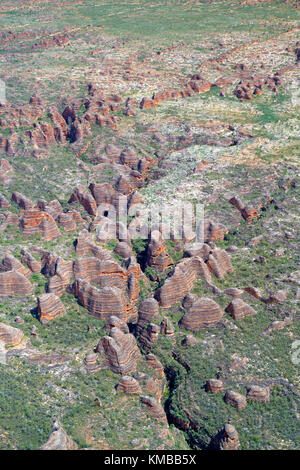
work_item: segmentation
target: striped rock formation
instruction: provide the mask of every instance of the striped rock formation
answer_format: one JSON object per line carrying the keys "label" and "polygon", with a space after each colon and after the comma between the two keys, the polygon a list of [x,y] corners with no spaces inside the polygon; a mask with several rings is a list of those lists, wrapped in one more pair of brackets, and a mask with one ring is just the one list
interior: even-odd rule
{"label": "striped rock formation", "polygon": [[73,270],[75,279],[83,279],[88,282],[96,285],[100,287],[117,287],[120,289],[125,289],[127,282],[127,271],[121,267],[118,262],[112,259],[110,260],[102,260],[92,257],[87,258],[82,258],[75,260]]}
{"label": "striped rock formation", "polygon": [[62,427],[59,426],[58,429],[54,428],[48,440],[45,444],[40,447],[40,450],[76,450],[78,449],[78,445],[69,437]]}
{"label": "striped rock formation", "polygon": [[58,217],[58,223],[63,227],[65,231],[70,232],[72,232],[76,230],[76,223],[74,217],[69,213],[60,213]]}
{"label": "striped rock formation", "polygon": [[166,279],[162,287],[157,291],[156,296],[160,304],[163,308],[167,308],[180,301],[185,297],[192,288],[194,283],[198,277],[209,282],[211,279],[208,269],[204,261],[199,257],[193,257],[191,258],[187,258],[181,261],[175,268],[172,275]]}
{"label": "striped rock formation", "polygon": [[139,307],[138,314],[138,320],[136,328],[137,334],[140,334],[143,329],[151,322],[151,320],[159,315],[159,305],[157,301],[153,298],[149,298],[142,301]]}
{"label": "striped rock formation", "polygon": [[154,344],[158,339],[158,336],[160,332],[160,326],[152,323],[149,323],[147,327],[144,327],[139,336],[139,340],[144,349],[151,349]]}
{"label": "striped rock formation", "polygon": [[138,372],[137,372],[133,375],[143,389],[147,393],[155,396],[157,400],[160,400],[162,396],[164,390],[165,384],[165,380],[155,379],[144,373]]}
{"label": "striped rock formation", "polygon": [[9,208],[10,206],[10,204],[8,200],[6,199],[4,195],[0,194],[0,208]]}
{"label": "striped rock formation", "polygon": [[142,393],[142,390],[140,386],[138,381],[134,378],[130,376],[122,376],[117,386],[117,391],[120,392],[128,394],[138,394]]}
{"label": "striped rock formation", "polygon": [[254,218],[257,218],[259,214],[258,215],[258,211],[251,206],[244,206],[243,202],[237,197],[233,197],[228,201],[237,208],[240,212],[242,216],[246,221],[250,221]]}
{"label": "striped rock formation", "polygon": [[12,201],[16,203],[20,208],[24,210],[28,210],[32,209],[34,205],[32,201],[24,195],[18,192],[14,192],[13,194],[12,192]]}
{"label": "striped rock formation", "polygon": [[118,317],[112,315],[112,316],[109,317],[106,323],[105,328],[109,331],[113,328],[117,328],[123,332],[124,334],[129,333],[129,329],[127,323],[126,323],[121,319]]}
{"label": "striped rock formation", "polygon": [[10,254],[6,254],[2,260],[0,264],[0,272],[5,272],[14,270],[19,273],[28,278],[30,274],[31,274],[29,269],[22,265],[19,260],[17,260],[14,256]]}
{"label": "striped rock formation", "polygon": [[89,372],[94,373],[100,370],[100,365],[98,362],[98,354],[88,352],[85,357],[84,360],[85,369]]}
{"label": "striped rock formation", "polygon": [[126,242],[119,242],[116,246],[114,250],[115,253],[126,259],[132,256],[132,249],[130,245]]}
{"label": "striped rock formation", "polygon": [[47,212],[55,221],[58,219],[59,215],[63,213],[63,209],[61,205],[58,200],[53,200],[49,202],[48,202],[44,200],[39,200],[37,204],[37,208],[42,211]]}
{"label": "striped rock formation", "polygon": [[155,370],[158,374],[159,375],[164,376],[164,368],[161,362],[152,354],[147,354],[146,357],[146,361],[147,365]]}
{"label": "striped rock formation", "polygon": [[207,243],[219,241],[224,239],[224,235],[228,233],[228,229],[223,225],[219,223],[215,223],[209,220],[205,220],[204,223],[204,242]]}
{"label": "striped rock formation", "polygon": [[95,349],[100,353],[101,357],[105,358],[105,362],[115,374],[127,375],[135,371],[137,367],[137,364],[141,357],[141,354],[137,345],[135,337],[131,333],[126,334],[117,328],[113,327],[110,332],[110,336],[103,336]]}
{"label": "striped rock formation", "polygon": [[219,248],[215,248],[211,253],[208,258],[207,265],[209,269],[217,278],[222,279],[223,279],[228,272],[232,272],[233,268],[231,262],[230,256],[226,251]]}
{"label": "striped rock formation", "polygon": [[224,427],[213,440],[211,447],[216,450],[238,450],[240,446],[239,437],[237,432],[235,428],[232,424],[228,423],[224,425]]}
{"label": "striped rock formation", "polygon": [[38,296],[38,312],[40,320],[42,324],[46,324],[47,322],[65,314],[65,308],[59,297],[52,293],[46,293]]}
{"label": "striped rock formation", "polygon": [[247,392],[247,400],[252,400],[264,403],[270,401],[270,391],[268,387],[265,387],[256,385],[252,385],[248,387]]}
{"label": "striped rock formation", "polygon": [[14,270],[10,271],[0,272],[0,297],[2,296],[4,297],[14,295],[26,295],[24,296],[30,295],[33,291],[33,286],[29,280],[22,274]]}
{"label": "striped rock formation", "polygon": [[174,264],[173,260],[169,255],[164,241],[159,231],[155,230],[151,232],[151,237],[148,246],[147,255],[147,259],[146,264],[150,267],[155,267],[158,271],[162,272],[166,270],[170,266]]}
{"label": "striped rock formation", "polygon": [[227,306],[226,311],[227,312],[236,320],[238,320],[244,318],[245,316],[254,315],[256,314],[256,311],[250,306],[241,299],[239,298],[234,298],[231,303]]}
{"label": "striped rock formation", "polygon": [[203,297],[204,298],[197,298],[189,308],[180,321],[180,326],[188,330],[193,331],[197,331],[201,329],[217,325],[222,318],[223,314],[222,310],[216,302],[211,299]]}
{"label": "striped rock formation", "polygon": [[70,284],[73,273],[73,260],[65,260],[60,257],[55,260],[54,275],[50,277],[49,281],[46,288],[47,292],[52,293],[60,297],[67,289]]}
{"label": "striped rock formation", "polygon": [[127,284],[129,300],[134,303],[138,300],[140,289],[141,268],[140,267],[136,260],[132,255],[131,257],[126,259],[124,262],[124,267],[126,268],[127,272]]}
{"label": "striped rock formation", "polygon": [[198,256],[204,260],[205,262],[208,258],[209,254],[211,250],[211,248],[208,244],[204,243],[195,243],[197,242],[189,244],[185,247],[184,256],[185,257],[191,257]]}
{"label": "striped rock formation", "polygon": [[85,209],[88,213],[89,214],[95,216],[97,215],[97,205],[95,200],[92,195],[87,188],[86,189],[82,184],[78,185],[76,189],[71,196],[69,200],[69,203],[75,202],[79,202]]}
{"label": "striped rock formation", "polygon": [[231,405],[239,410],[241,410],[245,408],[247,404],[247,400],[245,396],[235,391],[227,390],[224,398],[226,403]]}
{"label": "striped rock formation", "polygon": [[111,259],[111,252],[95,245],[88,231],[84,229],[78,235],[76,243],[76,253],[79,258],[85,257],[91,255],[101,260],[107,259]]}
{"label": "striped rock formation", "polygon": [[30,253],[23,249],[21,251],[22,258],[21,259],[22,263],[26,264],[32,273],[37,273],[41,272],[42,266],[41,262],[36,260]]}
{"label": "striped rock formation", "polygon": [[77,279],[74,284],[74,292],[82,305],[88,310],[89,314],[102,320],[108,319],[112,314],[122,319],[127,323],[136,321],[137,317],[137,312],[134,306],[128,303],[125,293],[117,287],[105,287],[101,289],[94,287],[87,282],[81,279]]}
{"label": "striped rock formation", "polygon": [[4,343],[7,346],[15,346],[19,344],[22,340],[24,336],[23,332],[17,328],[12,327],[3,323],[0,323],[0,341]]}
{"label": "striped rock formation", "polygon": [[145,404],[148,410],[150,415],[154,418],[160,421],[165,422],[167,421],[166,415],[164,410],[162,406],[155,398],[148,396],[142,396],[140,397],[141,403]]}
{"label": "striped rock formation", "polygon": [[161,323],[160,324],[160,334],[163,334],[167,336],[173,336],[175,333],[175,329],[171,321],[168,317],[164,317]]}
{"label": "striped rock formation", "polygon": [[45,212],[36,210],[25,210],[22,217],[20,221],[20,225],[24,235],[29,236],[39,233],[45,241],[50,241],[57,238],[61,236],[60,230],[58,228],[52,216]]}
{"label": "striped rock formation", "polygon": [[221,380],[215,379],[208,379],[206,383],[206,391],[213,393],[218,393],[223,392],[223,383]]}

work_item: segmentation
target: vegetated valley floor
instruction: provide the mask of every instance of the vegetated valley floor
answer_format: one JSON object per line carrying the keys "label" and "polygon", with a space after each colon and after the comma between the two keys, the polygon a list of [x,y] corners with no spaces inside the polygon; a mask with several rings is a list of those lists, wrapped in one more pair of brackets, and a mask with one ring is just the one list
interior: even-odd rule
{"label": "vegetated valley floor", "polygon": [[[0,412],[0,449],[62,448],[127,449],[200,449],[221,448],[262,449],[299,449],[300,384],[298,359],[300,279],[299,250],[300,10],[298,1],[124,1],[80,0],[66,1],[2,0],[0,7],[0,79],[5,83],[7,102],[0,107]],[[191,240],[133,240],[101,239],[97,230],[106,217],[97,215],[97,205],[112,203],[119,193],[128,196],[131,211],[142,201],[149,208],[162,203],[178,206],[179,202],[204,203],[206,248],[191,247]],[[126,223],[133,224],[136,218],[132,212]],[[53,432],[53,419],[59,429]]]}

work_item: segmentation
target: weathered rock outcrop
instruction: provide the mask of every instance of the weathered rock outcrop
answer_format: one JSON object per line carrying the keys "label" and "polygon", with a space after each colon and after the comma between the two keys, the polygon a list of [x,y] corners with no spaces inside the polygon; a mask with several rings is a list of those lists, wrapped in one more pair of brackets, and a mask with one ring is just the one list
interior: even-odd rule
{"label": "weathered rock outcrop", "polygon": [[50,278],[46,288],[47,292],[52,293],[60,297],[67,289],[70,284],[73,273],[73,260],[65,260],[59,257],[55,261],[54,275]]}
{"label": "weathered rock outcrop", "polygon": [[157,301],[153,298],[149,298],[142,301],[139,307],[138,314],[138,320],[136,328],[137,333],[140,334],[143,329],[150,323],[152,319],[158,316],[159,312],[159,305]]}
{"label": "weathered rock outcrop", "polygon": [[97,205],[95,200],[89,190],[82,185],[78,185],[76,189],[71,196],[69,200],[70,203],[75,201],[80,203],[90,215],[96,216],[97,214]]}
{"label": "weathered rock outcrop", "polygon": [[21,251],[22,259],[21,257],[22,263],[23,263],[27,265],[31,272],[35,273],[39,273],[41,271],[42,267],[42,266],[41,262],[36,260],[33,255],[32,255],[28,252],[26,250],[22,249]]}
{"label": "weathered rock outcrop", "polygon": [[63,227],[65,231],[70,232],[75,231],[76,229],[76,223],[73,217],[68,213],[60,213],[58,217],[58,223]]}
{"label": "weathered rock outcrop", "polygon": [[268,387],[260,386],[256,385],[252,385],[248,387],[247,392],[247,400],[252,400],[264,403],[269,401],[270,399],[270,391]]}
{"label": "weathered rock outcrop", "polygon": [[84,364],[87,371],[93,373],[99,371],[100,367],[101,367],[98,361],[98,359],[99,355],[96,353],[92,353],[88,352],[85,357],[84,360]]}
{"label": "weathered rock outcrop", "polygon": [[146,405],[151,416],[156,419],[160,421],[166,422],[167,420],[165,412],[162,406],[155,398],[148,396],[141,396],[140,399],[142,403]]}
{"label": "weathered rock outcrop", "polygon": [[213,393],[219,393],[223,391],[223,383],[221,380],[215,379],[208,379],[206,383],[206,391]]}
{"label": "weathered rock outcrop", "polygon": [[7,346],[15,346],[19,344],[22,340],[24,336],[24,334],[20,329],[12,327],[3,323],[0,323],[0,341],[5,342],[3,343]]}
{"label": "weathered rock outcrop", "polygon": [[172,259],[169,255],[164,241],[161,236],[160,232],[155,230],[151,232],[151,237],[149,241],[147,253],[147,266],[156,268],[157,270],[162,272],[166,270],[170,266],[174,264]]}
{"label": "weathered rock outcrop", "polygon": [[76,450],[78,449],[78,445],[69,437],[62,427],[59,426],[58,429],[56,427],[52,432],[48,440],[45,444],[40,447],[40,450]]}
{"label": "weathered rock outcrop", "polygon": [[139,340],[143,347],[147,350],[151,349],[154,344],[157,340],[160,332],[160,326],[152,323],[149,323],[147,327],[143,328],[144,329],[140,332],[139,339]]}
{"label": "weathered rock outcrop", "polygon": [[14,270],[10,271],[0,272],[0,296],[7,297],[5,296],[20,295],[26,295],[24,296],[30,295],[33,291],[33,287],[30,281],[22,274]]}
{"label": "weathered rock outcrop", "polygon": [[142,391],[138,381],[134,378],[130,376],[122,376],[117,387],[117,391],[120,392],[128,394],[140,394]]}
{"label": "weathered rock outcrop", "polygon": [[256,311],[250,306],[241,299],[239,298],[234,298],[231,303],[227,306],[226,311],[236,320],[238,320],[245,317],[245,316],[254,315],[256,314]]}
{"label": "weathered rock outcrop", "polygon": [[10,206],[10,204],[8,200],[6,199],[4,195],[0,194],[0,208],[9,208]]}
{"label": "weathered rock outcrop", "polygon": [[13,194],[12,192],[12,201],[16,203],[21,209],[26,210],[32,209],[34,205],[32,201],[24,195],[18,192],[14,192]]}
{"label": "weathered rock outcrop", "polygon": [[46,293],[38,296],[38,312],[41,323],[46,324],[47,322],[65,314],[65,308],[59,297],[52,293]]}
{"label": "weathered rock outcrop", "polygon": [[228,233],[228,229],[223,225],[219,223],[215,223],[211,221],[206,219],[204,222],[204,242],[206,243],[219,241],[224,239],[224,235]]}
{"label": "weathered rock outcrop", "polygon": [[241,200],[237,197],[233,197],[228,201],[237,208],[240,212],[242,216],[246,221],[250,221],[254,218],[257,218],[259,214],[258,215],[258,211],[251,206],[245,206]]}
{"label": "weathered rock outcrop", "polygon": [[212,443],[211,447],[216,450],[238,450],[240,446],[239,437],[237,432],[235,428],[232,424],[228,423],[224,425],[224,427],[213,440]]}
{"label": "weathered rock outcrop", "polygon": [[156,294],[156,296],[160,304],[164,309],[182,300],[185,295],[191,290],[195,281],[198,277],[209,282],[211,280],[209,271],[204,261],[199,257],[193,257],[191,258],[187,258],[180,262],[175,268],[172,275],[168,277],[163,285]]}
{"label": "weathered rock outcrop", "polygon": [[26,277],[29,277],[30,273],[29,269],[22,265],[19,260],[14,257],[14,256],[10,254],[6,254],[2,260],[0,264],[0,272],[5,272],[14,270],[19,273]]}
{"label": "weathered rock outcrop", "polygon": [[247,404],[247,400],[245,396],[237,392],[228,390],[225,395],[225,402],[238,409],[239,410],[241,410],[245,408]]}
{"label": "weathered rock outcrop", "polygon": [[58,228],[52,216],[45,212],[36,210],[25,210],[22,217],[20,221],[20,225],[24,235],[29,236],[39,233],[45,241],[49,241],[57,238],[61,236],[60,230]]}
{"label": "weathered rock outcrop", "polygon": [[85,257],[86,256],[91,255],[101,260],[107,259],[111,259],[111,254],[109,251],[97,246],[93,241],[88,231],[84,229],[79,234],[77,239],[76,248],[76,253],[79,258]]}
{"label": "weathered rock outcrop", "polygon": [[214,326],[220,321],[223,315],[223,311],[216,302],[208,298],[203,297],[195,300],[184,315],[180,321],[180,325],[186,329],[191,331],[195,331],[199,330],[203,328]]}
{"label": "weathered rock outcrop", "polygon": [[97,346],[97,352],[104,357],[107,364],[114,373],[123,375],[127,375],[135,371],[137,366],[137,363],[141,357],[141,354],[137,345],[135,337],[131,333],[125,334],[120,329],[113,327],[110,332],[110,336],[103,336]]}
{"label": "weathered rock outcrop", "polygon": [[208,258],[207,265],[209,269],[216,277],[220,279],[224,278],[227,273],[233,271],[233,268],[231,262],[230,256],[226,251],[219,248],[215,248],[211,253]]}
{"label": "weathered rock outcrop", "polygon": [[161,362],[157,359],[155,355],[149,353],[146,356],[147,365],[155,370],[160,376],[164,376],[164,368]]}

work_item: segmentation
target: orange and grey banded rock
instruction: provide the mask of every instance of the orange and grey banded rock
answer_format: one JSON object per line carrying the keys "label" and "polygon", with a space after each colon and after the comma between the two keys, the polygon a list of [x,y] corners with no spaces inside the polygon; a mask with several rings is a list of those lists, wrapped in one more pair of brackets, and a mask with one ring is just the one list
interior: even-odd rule
{"label": "orange and grey banded rock", "polygon": [[95,245],[89,233],[85,228],[79,234],[77,239],[76,246],[76,253],[79,259],[90,255],[102,260],[107,259],[111,259],[111,252]]}
{"label": "orange and grey banded rock", "polygon": [[65,293],[67,289],[70,284],[71,279],[73,275],[73,260],[65,260],[58,256],[55,263],[55,270],[54,275],[50,277],[49,281],[46,288],[47,292],[53,293],[59,297]]}
{"label": "orange and grey banded rock", "polygon": [[256,311],[250,306],[241,299],[239,298],[234,298],[231,303],[227,306],[226,311],[236,320],[242,319],[243,318],[247,316],[254,315],[256,314]]}
{"label": "orange and grey banded rock", "polygon": [[160,324],[160,334],[163,334],[167,336],[172,336],[175,334],[175,330],[174,326],[171,321],[168,317],[164,317]]}
{"label": "orange and grey banded rock", "polygon": [[260,386],[256,385],[252,385],[248,387],[247,392],[247,400],[252,400],[264,403],[265,402],[269,402],[270,398],[270,391],[268,387]]}
{"label": "orange and grey banded rock", "polygon": [[102,260],[92,257],[88,257],[86,258],[81,258],[74,261],[73,271],[75,279],[82,279],[99,287],[114,287],[125,290],[127,283],[127,271],[121,267],[118,262],[112,259],[108,260]]}
{"label": "orange and grey banded rock", "polygon": [[242,216],[246,221],[250,221],[254,218],[257,218],[259,214],[257,210],[251,206],[244,206],[243,202],[237,197],[233,197],[228,201],[237,208],[240,212]]}
{"label": "orange and grey banded rock", "polygon": [[103,336],[97,346],[97,352],[99,352],[101,356],[105,358],[105,361],[112,371],[112,372],[123,375],[127,375],[135,371],[137,367],[137,364],[141,357],[141,354],[137,345],[135,337],[131,333],[126,334],[117,328],[113,327],[110,331],[110,336]]}
{"label": "orange and grey banded rock", "polygon": [[14,270],[10,271],[0,272],[0,297],[3,296],[3,297],[15,295],[26,295],[24,296],[30,295],[33,291],[33,286],[29,280],[22,274]]}
{"label": "orange and grey banded rock", "polygon": [[187,258],[180,262],[175,268],[172,275],[166,279],[162,287],[157,291],[156,295],[161,306],[164,308],[170,307],[184,298],[192,288],[198,276],[202,280],[210,281],[211,279],[207,266],[203,260],[199,257],[193,257],[191,258]]}
{"label": "orange and grey banded rock", "polygon": [[154,344],[158,339],[158,336],[160,332],[160,326],[157,325],[149,322],[148,326],[143,328],[140,332],[139,336],[139,340],[143,347],[147,349],[151,349]]}
{"label": "orange and grey banded rock", "polygon": [[107,320],[112,315],[117,316],[127,322],[135,322],[137,319],[137,312],[134,306],[130,304],[123,291],[116,287],[106,287],[99,289],[93,286],[87,282],[81,279],[77,279],[74,284],[74,292],[83,306],[88,310],[89,314],[102,320]]}
{"label": "orange and grey banded rock", "polygon": [[15,346],[19,344],[22,340],[24,336],[24,334],[20,329],[12,327],[3,323],[0,323],[0,341],[1,341],[7,346]]}
{"label": "orange and grey banded rock", "polygon": [[155,267],[159,271],[164,271],[170,266],[174,264],[173,260],[169,255],[164,241],[159,231],[155,230],[151,232],[151,237],[148,245],[147,256],[147,266],[151,267]]}
{"label": "orange and grey banded rock", "polygon": [[224,425],[224,427],[213,440],[212,444],[212,448],[216,450],[238,450],[240,446],[240,443],[238,434],[235,428],[232,424],[228,423]]}
{"label": "orange and grey banded rock", "polygon": [[247,400],[245,396],[239,393],[234,391],[228,390],[227,392],[226,390],[225,398],[224,398],[226,403],[231,405],[239,410],[241,410],[245,408],[247,404]]}
{"label": "orange and grey banded rock", "polygon": [[156,419],[160,421],[167,421],[165,412],[162,406],[154,397],[146,396],[141,396],[140,399],[142,403],[146,405],[151,416]]}
{"label": "orange and grey banded rock", "polygon": [[216,379],[210,379],[206,381],[206,390],[209,392],[214,393],[218,393],[223,392],[223,384],[222,380]]}
{"label": "orange and grey banded rock", "polygon": [[109,331],[113,328],[117,328],[123,332],[124,334],[129,333],[129,328],[127,324],[127,323],[120,318],[112,315],[112,316],[109,317],[106,323],[105,328],[109,330]]}
{"label": "orange and grey banded rock", "polygon": [[203,297],[196,300],[194,302],[188,310],[184,315],[180,321],[180,325],[186,329],[192,331],[196,331],[206,327],[215,326],[221,320],[223,315],[223,311],[217,303],[211,299]]}
{"label": "orange and grey banded rock", "polygon": [[233,268],[231,262],[230,256],[226,251],[219,248],[215,248],[211,253],[208,258],[207,265],[209,269],[217,278],[222,279],[228,272],[232,272]]}
{"label": "orange and grey banded rock", "polygon": [[234,288],[228,288],[223,291],[224,294],[234,298],[241,297],[243,295],[244,291],[242,289]]}
{"label": "orange and grey banded rock", "polygon": [[84,362],[84,364],[87,371],[93,373],[99,371],[101,366],[100,365],[98,361],[98,354],[89,352],[85,355]]}
{"label": "orange and grey banded rock", "polygon": [[10,204],[8,200],[6,199],[4,195],[0,194],[0,208],[9,208],[10,206]]}
{"label": "orange and grey banded rock", "polygon": [[61,316],[65,314],[65,308],[59,297],[52,293],[46,293],[38,296],[38,312],[41,323],[45,324],[49,321]]}
{"label": "orange and grey banded rock", "polygon": [[164,375],[164,368],[162,364],[156,357],[154,354],[149,353],[149,354],[146,355],[146,359],[147,365],[155,370],[160,375]]}
{"label": "orange and grey banded rock", "polygon": [[215,223],[209,220],[205,220],[204,223],[204,242],[207,243],[219,241],[224,239],[225,234],[227,234],[228,230],[224,225],[219,223]]}
{"label": "orange and grey banded rock", "polygon": [[42,266],[41,262],[36,260],[33,255],[25,250],[22,249],[21,251],[22,259],[21,257],[22,263],[23,263],[27,265],[31,272],[36,273],[37,273],[41,272]]}
{"label": "orange and grey banded rock", "polygon": [[139,307],[138,314],[137,333],[139,334],[143,329],[153,318],[158,316],[159,312],[159,305],[157,301],[153,298],[149,298],[142,301]]}
{"label": "orange and grey banded rock", "polygon": [[76,223],[74,217],[68,213],[60,213],[58,217],[58,223],[63,227],[65,231],[70,232],[72,232],[76,230]]}
{"label": "orange and grey banded rock", "polygon": [[94,198],[87,188],[86,189],[83,185],[79,184],[76,189],[71,196],[69,200],[70,203],[75,201],[80,203],[90,215],[96,216],[97,214],[97,206],[96,202]]}
{"label": "orange and grey banded rock", "polygon": [[130,245],[126,242],[119,242],[116,246],[114,250],[115,253],[121,256],[126,259],[132,256],[132,249]]}
{"label": "orange and grey banded rock", "polygon": [[20,261],[10,254],[6,254],[2,260],[0,264],[0,272],[3,272],[10,271],[14,270],[19,273],[28,278],[31,273],[30,274],[30,270],[20,263]]}
{"label": "orange and grey banded rock", "polygon": [[22,217],[20,221],[20,225],[24,235],[29,236],[36,234],[41,234],[42,238],[46,241],[50,241],[57,238],[61,236],[60,231],[51,215],[46,212],[36,210],[25,210]]}
{"label": "orange and grey banded rock", "polygon": [[211,248],[208,244],[195,242],[190,244],[185,247],[184,256],[185,257],[191,257],[198,256],[202,258],[205,262],[208,258],[209,254],[211,250]]}
{"label": "orange and grey banded rock", "polygon": [[50,435],[49,439],[48,440],[45,444],[40,447],[40,450],[76,450],[78,449],[78,445],[69,437],[62,427],[57,428],[59,429],[54,429]]}
{"label": "orange and grey banded rock", "polygon": [[24,195],[18,192],[14,192],[13,194],[12,192],[12,201],[14,201],[21,209],[25,210],[32,209],[34,205],[32,201]]}
{"label": "orange and grey banded rock", "polygon": [[142,390],[140,386],[138,381],[134,378],[130,376],[122,376],[117,386],[117,391],[120,392],[127,394],[138,394],[142,393]]}

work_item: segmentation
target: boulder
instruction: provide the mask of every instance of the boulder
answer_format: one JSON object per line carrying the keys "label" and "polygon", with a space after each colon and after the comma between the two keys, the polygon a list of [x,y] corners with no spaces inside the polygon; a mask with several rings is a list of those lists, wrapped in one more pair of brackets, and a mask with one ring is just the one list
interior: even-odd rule
{"label": "boulder", "polygon": [[215,379],[208,379],[206,383],[206,391],[213,393],[218,393],[223,392],[223,383],[221,380]]}
{"label": "boulder", "polygon": [[219,241],[223,240],[226,233],[227,234],[228,233],[228,229],[223,225],[219,223],[215,223],[211,221],[206,219],[204,222],[204,242],[207,243]]}
{"label": "boulder", "polygon": [[100,370],[100,365],[98,362],[98,354],[96,353],[92,353],[88,352],[85,356],[84,361],[85,369],[89,372],[94,373]]}
{"label": "boulder", "polygon": [[224,427],[213,440],[212,443],[211,447],[216,450],[238,450],[240,446],[239,437],[237,432],[235,428],[231,423],[227,423]]}
{"label": "boulder", "polygon": [[17,328],[12,327],[3,323],[0,323],[0,341],[1,341],[7,346],[15,346],[19,344],[22,340],[24,336],[23,332]]}
{"label": "boulder", "polygon": [[154,418],[158,420],[163,422],[167,422],[167,420],[165,412],[162,406],[154,397],[146,396],[141,396],[140,399],[143,404],[145,404],[148,409],[150,415]]}
{"label": "boulder", "polygon": [[205,328],[217,325],[222,318],[223,314],[222,310],[216,302],[208,298],[203,298],[196,299],[193,303],[189,308],[180,321],[180,325],[186,329],[192,331],[196,331]]}
{"label": "boulder", "polygon": [[227,392],[226,390],[225,398],[224,398],[226,403],[231,405],[239,410],[241,410],[245,408],[247,404],[247,400],[245,396],[239,393],[234,391],[228,390]]}
{"label": "boulder", "polygon": [[64,306],[60,299],[55,294],[51,293],[46,293],[38,296],[38,312],[41,323],[45,324],[49,321],[61,316],[65,314],[66,311]]}
{"label": "boulder", "polygon": [[248,387],[247,392],[247,400],[252,400],[264,403],[269,402],[270,398],[270,391],[268,387],[265,387],[256,385],[252,385]]}

